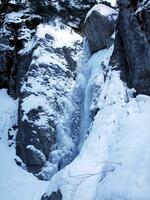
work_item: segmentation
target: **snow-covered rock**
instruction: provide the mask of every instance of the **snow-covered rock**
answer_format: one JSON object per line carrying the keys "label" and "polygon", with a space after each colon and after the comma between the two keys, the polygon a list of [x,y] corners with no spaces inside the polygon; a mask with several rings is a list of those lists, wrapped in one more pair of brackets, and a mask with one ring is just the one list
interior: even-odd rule
{"label": "snow-covered rock", "polygon": [[[27,77],[23,85],[20,98],[19,115],[19,131],[17,137],[17,153],[26,164],[28,169],[40,178],[48,179],[59,169],[63,167],[71,161],[74,157],[75,147],[72,134],[70,128],[70,122],[69,122],[73,108],[72,101],[72,91],[75,81],[74,81],[76,61],[76,55],[80,50],[81,37],[68,27],[56,19],[54,23],[46,24],[40,24],[37,29],[36,38],[36,45],[32,57],[32,61],[27,74]],[[30,144],[34,148],[28,148]]]}
{"label": "snow-covered rock", "polygon": [[12,10],[9,9],[12,4],[7,2],[4,8],[2,8],[1,20],[0,37],[0,88],[7,88],[10,95],[14,98],[19,97],[20,91],[22,85],[22,81],[24,78],[30,64],[31,60],[32,49],[34,48],[35,44],[35,38],[34,40],[35,30],[36,26],[40,23],[41,17],[33,14],[29,8],[20,7],[18,8],[17,4],[13,4]]}
{"label": "snow-covered rock", "polygon": [[[9,88],[0,90],[0,156],[1,160],[0,169],[0,200],[18,200],[22,199],[29,200],[48,200],[53,199],[62,200],[146,200],[150,200],[150,175],[149,171],[150,163],[150,152],[149,148],[150,134],[150,97],[142,94],[149,94],[149,57],[149,0],[139,1],[119,0],[119,16],[116,28],[118,33],[113,35],[116,11],[110,7],[108,7],[109,3],[98,0],[88,0],[84,1],[74,0],[38,0],[2,0],[0,4],[0,25],[0,88]],[[83,24],[88,31],[83,31],[86,35],[83,40],[83,47],[81,52],[82,39],[80,35]],[[89,11],[94,3],[104,3],[95,6]],[[91,41],[98,46],[91,47]],[[8,94],[19,99],[13,100]],[[41,181],[36,178],[43,179],[50,181]],[[114,48],[111,42],[115,39]],[[115,0],[108,0],[114,3]]]}
{"label": "snow-covered rock", "polygon": [[43,16],[56,15],[62,18],[63,18],[64,22],[71,26],[72,27],[76,28],[76,29],[81,31],[82,25],[86,14],[89,10],[96,2],[96,0],[93,1],[89,0],[84,1],[76,0],[53,0],[49,1],[41,0],[37,2],[36,0],[29,0],[34,11],[39,14]]}

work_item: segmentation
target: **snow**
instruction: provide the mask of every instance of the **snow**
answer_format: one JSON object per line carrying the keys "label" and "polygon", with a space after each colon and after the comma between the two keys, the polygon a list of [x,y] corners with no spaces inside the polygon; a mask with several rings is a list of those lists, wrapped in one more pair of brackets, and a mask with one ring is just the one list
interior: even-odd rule
{"label": "snow", "polygon": [[[101,55],[104,50],[100,51],[92,56],[89,62],[95,64],[95,69],[92,78],[92,82],[94,81],[96,86],[98,86],[97,82],[102,84],[94,91],[98,94],[96,101],[93,101],[92,106],[97,107],[98,111],[95,116],[90,128],[89,133],[85,141],[79,154],[72,163],[67,166],[61,171],[56,174],[52,179],[47,190],[48,195],[60,188],[63,195],[63,199],[68,200],[72,199],[75,200],[83,199],[90,200],[106,200],[110,199],[119,200],[150,200],[150,175],[149,171],[150,163],[150,151],[149,146],[150,136],[149,132],[150,128],[150,97],[142,95],[138,95],[135,99],[133,96],[134,89],[129,90],[124,83],[120,79],[120,72],[112,69],[110,65],[106,65],[104,69],[100,63],[108,63],[113,49],[109,49],[104,58],[99,60],[98,54]],[[99,71],[97,67],[99,62]],[[95,95],[93,91],[93,96]]]}
{"label": "snow", "polygon": [[[32,39],[25,43],[24,44],[24,48],[19,51],[18,53],[23,55],[29,53],[35,46],[36,45],[35,40],[33,37]],[[27,37],[27,30],[25,34]],[[29,34],[30,34],[33,32],[31,31]],[[20,39],[19,37],[18,39]]]}
{"label": "snow", "polygon": [[37,36],[40,38],[44,38],[46,33],[50,35],[54,38],[54,42],[53,44],[55,48],[66,46],[72,46],[75,42],[79,41],[80,42],[82,41],[82,37],[79,34],[75,33],[73,29],[63,24],[61,28],[61,23],[57,20],[55,20],[55,27],[53,23],[52,23],[48,25],[44,24],[45,25],[41,24],[39,25],[37,31]]}
{"label": "snow", "polygon": [[45,156],[41,151],[37,149],[32,145],[27,145],[26,148],[27,149],[33,152],[38,155],[38,156],[43,163],[47,161],[46,160]]}
{"label": "snow", "polygon": [[51,113],[52,115],[53,110],[51,110],[48,103],[47,104],[47,100],[45,96],[43,95],[42,97],[42,95],[37,98],[37,96],[33,94],[31,94],[31,95],[23,99],[22,108],[24,111],[24,113],[23,120],[28,119],[26,115],[28,114],[26,113],[30,113],[28,112],[34,109],[36,110],[40,107],[44,108],[45,111]]}
{"label": "snow", "polygon": [[122,110],[120,120],[116,120],[116,128],[119,129],[115,131],[116,136],[111,138],[109,143],[110,147],[108,156],[108,160],[117,160],[121,163],[121,167],[117,168],[114,172],[106,177],[103,181],[97,188],[98,194],[96,199],[108,199],[110,198],[118,200],[121,199],[129,199],[133,200],[135,199],[139,200],[143,199],[146,200],[150,199],[150,194],[149,190],[150,184],[150,175],[149,171],[150,161],[150,152],[149,147],[150,135],[149,133],[150,125],[148,122],[150,119],[149,113],[150,111],[150,97],[142,95],[138,95],[135,99],[131,99],[129,103],[126,104]]}
{"label": "snow", "polygon": [[18,200],[22,199],[27,200],[32,200],[30,199],[36,200],[40,199],[44,192],[47,186],[48,182],[44,181],[40,181],[34,176],[20,167],[16,165],[15,159],[19,160],[15,153],[15,147],[14,145],[10,147],[7,145],[9,145],[8,138],[8,131],[13,125],[17,125],[17,116],[18,104],[18,100],[14,100],[7,95],[7,93],[6,89],[1,89],[0,92],[0,159],[1,157],[0,166],[0,199],[5,200]]}
{"label": "snow", "polygon": [[107,2],[109,2],[112,6],[116,6],[117,0],[107,0]]}
{"label": "snow", "polygon": [[[41,107],[49,116],[53,116],[55,112],[51,105],[55,105],[56,90],[60,91],[65,89],[66,95],[71,88],[72,88],[74,84],[72,80],[67,78],[63,79],[63,76],[59,75],[60,74],[55,75],[55,71],[59,70],[64,74],[68,69],[68,64],[63,55],[58,53],[53,49],[62,47],[66,45],[70,47],[74,45],[73,43],[79,39],[81,42],[81,38],[77,33],[72,34],[71,29],[66,27],[62,30],[58,24],[58,20],[56,20],[52,23],[48,24],[40,24],[37,29],[36,38],[35,42],[41,44],[33,51],[33,57],[37,59],[32,59],[31,65],[37,65],[37,68],[35,72],[35,76],[28,75],[28,87],[25,82],[22,88],[22,91],[27,90],[32,94],[27,97],[23,99],[22,108],[24,112],[23,120],[28,120],[27,114],[32,110]],[[40,126],[46,124],[49,126],[47,117],[41,116],[36,123]],[[47,65],[47,69],[39,65]],[[47,34],[49,36],[48,43],[46,38]],[[64,101],[68,99],[64,97]],[[60,24],[64,27],[66,25]],[[64,37],[67,36],[68,40]],[[64,86],[69,85],[66,87]]]}
{"label": "snow", "polygon": [[12,4],[17,4],[16,0],[10,0],[9,3]]}

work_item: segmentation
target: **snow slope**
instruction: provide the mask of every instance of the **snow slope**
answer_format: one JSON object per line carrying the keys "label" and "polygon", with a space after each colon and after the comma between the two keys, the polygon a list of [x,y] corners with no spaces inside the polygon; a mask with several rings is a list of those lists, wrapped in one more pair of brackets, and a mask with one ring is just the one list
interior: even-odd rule
{"label": "snow slope", "polygon": [[19,160],[18,159],[15,154],[15,147],[13,144],[10,148],[9,146],[8,137],[8,131],[13,125],[17,125],[17,117],[18,101],[11,98],[7,95],[7,91],[5,89],[1,89],[0,92],[0,199],[3,200],[21,200],[19,199],[26,200],[35,200],[40,199],[40,198],[47,186],[48,182],[43,181],[39,181],[36,177],[26,171],[17,165],[16,164],[15,159]]}
{"label": "snow slope", "polygon": [[[92,123],[88,136],[84,143],[80,153],[72,163],[59,172],[53,177],[47,190],[47,194],[51,194],[51,192],[60,188],[63,195],[63,200],[101,200],[146,200],[150,199],[150,175],[149,171],[150,163],[150,151],[149,147],[150,135],[150,114],[150,97],[142,95],[138,95],[135,99],[133,95],[134,90],[127,88],[125,83],[120,80],[120,72],[112,69],[108,64],[113,49],[112,47],[107,52],[103,59],[99,60],[95,53],[88,62],[95,63],[99,62],[99,69],[96,69],[97,73],[93,73],[93,77],[91,77],[96,88],[92,95],[93,96],[93,100],[91,104],[91,109],[97,108],[97,112]],[[103,54],[100,50],[97,54]]]}
{"label": "snow slope", "polygon": [[[149,147],[150,135],[149,131],[150,129],[150,97],[143,95],[139,95],[133,99],[134,90],[127,88],[125,83],[120,80],[120,72],[114,70],[108,64],[113,48],[112,46],[109,50],[102,50],[93,55],[88,62],[86,70],[90,71],[85,90],[89,94],[90,101],[85,98],[85,105],[86,101],[90,107],[86,113],[96,109],[97,111],[93,117],[93,121],[89,123],[90,128],[86,136],[80,153],[73,162],[55,175],[50,182],[40,181],[31,174],[15,164],[16,157],[13,144],[10,148],[7,138],[8,131],[14,124],[17,125],[17,110],[18,102],[13,100],[7,95],[6,90],[0,90],[0,112],[1,122],[0,131],[1,135],[0,144],[0,155],[1,159],[0,170],[0,186],[1,190],[0,195],[0,199],[5,200],[18,200],[22,199],[27,200],[39,200],[42,195],[47,190],[48,195],[60,188],[63,195],[63,200],[100,200],[150,200],[150,174],[149,170],[150,164],[150,151]],[[80,74],[80,79],[86,78]]]}
{"label": "snow slope", "polygon": [[[117,110],[120,110],[119,119],[114,121],[115,125],[115,129],[110,137],[108,148],[108,152],[107,161],[119,162],[121,164],[116,168],[115,166],[115,171],[107,176],[97,187],[97,193],[96,200],[100,199],[107,200],[105,199],[126,200],[150,200],[150,190],[149,192],[150,184],[150,174],[149,170],[150,164],[150,151],[149,147],[150,135],[150,122],[150,97],[142,95],[138,95],[135,99],[132,99],[120,109],[118,105]],[[107,165],[105,164],[102,170],[104,170]]]}

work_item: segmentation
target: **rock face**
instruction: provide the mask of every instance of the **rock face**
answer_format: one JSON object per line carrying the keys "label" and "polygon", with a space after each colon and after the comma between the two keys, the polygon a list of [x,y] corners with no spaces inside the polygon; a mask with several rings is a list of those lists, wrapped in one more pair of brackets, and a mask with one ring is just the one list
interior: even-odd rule
{"label": "rock face", "polygon": [[[81,49],[81,37],[73,31],[70,27],[71,26],[78,30],[80,23],[76,23],[76,15],[81,14],[85,16],[86,13],[82,13],[79,6],[70,5],[69,1],[63,3],[62,7],[64,10],[66,6],[71,9],[72,17],[74,14],[73,24],[66,26],[63,22],[70,24],[71,22],[65,15],[57,13],[57,2],[49,1],[53,6],[51,13],[47,13],[46,17],[35,14],[36,9],[30,9],[34,7],[31,1],[2,1],[0,5],[1,12],[0,47],[0,88],[8,88],[8,93],[14,98],[19,98],[19,120],[18,118],[19,126],[16,144],[16,153],[26,165],[27,169],[41,179],[49,179],[57,170],[62,168],[74,158],[75,152],[75,142],[70,130],[69,119],[72,113],[71,92],[74,84],[76,64],[76,55]],[[82,8],[88,9],[90,7],[84,4]],[[41,1],[35,4],[42,6]],[[80,14],[78,13],[80,9]]]}
{"label": "rock face", "polygon": [[48,179],[59,169],[63,167],[74,158],[75,148],[73,138],[71,134],[69,122],[72,111],[72,102],[71,91],[74,85],[74,72],[76,64],[75,55],[80,51],[81,45],[80,46],[81,37],[74,32],[57,18],[51,25],[45,24],[40,24],[37,29],[36,38],[34,50],[32,56],[32,61],[29,67],[28,72],[21,91],[19,105],[19,131],[17,137],[17,143],[16,145],[17,153],[22,159],[26,165],[29,171],[33,172],[38,177],[41,179]]}
{"label": "rock face", "polygon": [[117,13],[115,10],[105,5],[101,4],[97,5],[95,5],[88,13],[85,20],[84,25],[84,33],[85,35],[88,39],[91,51],[93,53],[99,50],[107,47],[107,41],[109,37],[113,34],[114,30],[115,21]]}
{"label": "rock face", "polygon": [[120,10],[117,25],[117,34],[116,38],[114,54],[112,58],[112,63],[119,66],[122,72],[122,79],[127,82],[129,87],[136,89],[137,94],[141,93],[144,94],[150,95],[150,42],[150,21],[149,6],[149,1],[129,1],[131,0],[126,1],[120,0],[119,3],[119,8]]}
{"label": "rock face", "polygon": [[76,28],[77,30],[81,30],[83,22],[85,18],[85,16],[88,11],[96,2],[96,0],[88,0],[84,1],[76,0],[71,1],[69,0],[53,0],[49,1],[41,0],[37,2],[36,0],[30,0],[31,5],[34,10],[36,13],[41,15],[48,16],[52,14],[52,13],[62,18],[63,18],[64,22],[71,26],[72,27]]}
{"label": "rock face", "polygon": [[[0,31],[0,88],[8,88],[8,93],[14,98],[18,98],[20,95],[20,90],[24,79],[27,72],[32,59],[32,51],[34,47],[35,43],[35,37],[36,28],[43,19],[50,20],[49,18],[53,19],[55,17],[60,16],[62,20],[77,31],[81,31],[81,27],[86,14],[93,4],[95,2],[88,2],[82,3],[78,1],[71,3],[68,1],[50,1],[46,4],[44,0],[36,1],[32,0],[6,1],[2,0],[0,5],[0,9],[1,13],[0,18],[0,22],[1,26]],[[64,51],[66,51],[65,55],[68,56],[68,51],[64,48]],[[72,67],[76,65],[70,60]],[[41,15],[33,14],[37,13]],[[66,59],[70,59],[69,57]]]}
{"label": "rock face", "polygon": [[[21,83],[28,69],[28,67],[31,61],[31,54],[33,46],[33,40],[36,26],[40,23],[41,17],[33,14],[32,14],[30,10],[26,8],[24,4],[16,3],[15,5],[8,1],[2,2],[1,13],[2,11],[1,18],[0,41],[0,88],[8,88],[8,92],[11,96],[15,98],[19,97],[20,89],[22,84]],[[28,49],[25,47],[29,47]]]}

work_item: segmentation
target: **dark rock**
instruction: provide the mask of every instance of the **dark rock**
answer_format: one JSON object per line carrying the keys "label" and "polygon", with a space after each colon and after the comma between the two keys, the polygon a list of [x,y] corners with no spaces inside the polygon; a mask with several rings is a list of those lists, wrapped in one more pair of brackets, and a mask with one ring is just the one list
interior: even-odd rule
{"label": "dark rock", "polygon": [[100,109],[96,107],[96,109],[95,107],[92,111],[91,109],[91,116],[93,122],[94,118],[100,110]]}
{"label": "dark rock", "polygon": [[[84,23],[85,16],[86,14],[93,5],[96,4],[96,0],[90,1],[92,0],[79,1],[81,0],[76,0],[73,2],[68,1],[70,0],[58,0],[57,2],[54,0],[49,1],[39,0],[38,2],[35,0],[29,0],[33,9],[36,12],[34,13],[40,14],[40,15],[45,17],[48,16],[60,16],[64,21],[66,23],[77,30],[80,30],[81,32],[83,21]],[[56,5],[57,3],[57,7]]]}
{"label": "dark rock", "polygon": [[60,190],[59,188],[57,192],[52,192],[52,193],[49,197],[48,194],[44,193],[46,194],[43,194],[43,197],[42,195],[41,200],[62,200],[62,194]]}
{"label": "dark rock", "polygon": [[11,3],[11,0],[9,3],[9,0],[1,0],[0,8],[0,12],[8,12],[17,11],[21,9],[24,9],[25,7],[25,3],[21,3],[23,2],[21,0],[14,2],[16,3]]}
{"label": "dark rock", "polygon": [[12,58],[13,60],[12,56],[12,54],[13,56],[12,51],[8,50],[3,50],[5,51],[1,51],[0,56],[0,88],[7,88],[9,84],[9,79],[11,72]]}
{"label": "dark rock", "polygon": [[[22,82],[28,70],[31,61],[32,49],[32,45],[26,52],[26,46],[30,47],[32,41],[35,33],[35,29],[42,19],[38,15],[33,15],[30,11],[26,10],[22,10],[26,7],[21,1],[17,1],[13,4],[8,1],[2,1],[2,12],[0,16],[0,21],[1,25],[0,32],[0,88],[8,88],[9,95],[16,99],[19,96]],[[12,10],[14,12],[12,16],[11,14]],[[17,14],[20,13],[20,15]]]}
{"label": "dark rock", "polygon": [[51,192],[53,193],[49,196],[49,200],[62,200],[62,194],[60,190],[59,188],[57,192]]}
{"label": "dark rock", "polygon": [[41,198],[41,200],[49,200],[49,197],[47,193],[44,193]]}
{"label": "dark rock", "polygon": [[[19,155],[26,165],[29,171],[33,172],[34,173],[38,173],[40,170],[44,165],[46,161],[49,157],[49,153],[53,145],[54,145],[56,141],[54,129],[53,126],[55,125],[49,120],[48,125],[49,123],[49,127],[45,128],[33,124],[33,121],[35,121],[39,119],[40,114],[44,112],[43,111],[39,106],[39,110],[31,110],[28,114],[28,120],[30,121],[24,120],[23,119],[23,112],[24,112],[21,107],[19,110],[19,131],[17,135],[16,151],[18,155]],[[33,147],[32,149],[28,148],[28,146],[32,145]],[[27,96],[21,96],[20,100],[21,99],[23,99]]]}
{"label": "dark rock", "polygon": [[[150,14],[147,12],[148,8],[148,4],[142,4],[141,0],[133,4],[130,0],[126,1],[120,0],[119,5],[120,10],[117,25],[117,35],[115,43],[115,49],[111,61],[112,64],[120,68],[122,73],[121,75],[123,80],[127,81],[129,88],[135,88],[138,95],[140,93],[150,95],[150,46],[149,42],[150,28]],[[138,10],[139,6],[141,8],[139,12]]]}
{"label": "dark rock", "polygon": [[22,165],[21,161],[16,158],[15,157],[15,161],[17,165],[21,167]]}
{"label": "dark rock", "polygon": [[75,71],[76,65],[76,63],[72,57],[71,54],[72,49],[70,48],[63,47],[63,50],[65,58],[67,61],[71,71]]}
{"label": "dark rock", "polygon": [[105,5],[101,4],[94,6],[89,12],[87,15],[87,17],[84,24],[84,33],[87,38],[89,42],[89,45],[92,53],[107,47],[107,41],[113,33],[114,31],[115,19],[117,12],[113,9]]}

